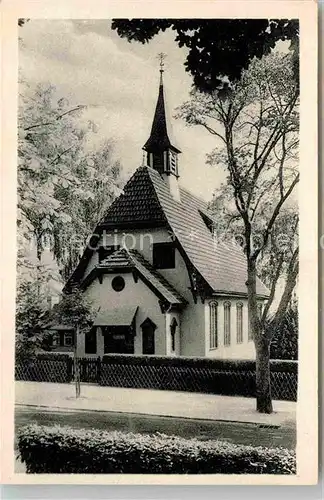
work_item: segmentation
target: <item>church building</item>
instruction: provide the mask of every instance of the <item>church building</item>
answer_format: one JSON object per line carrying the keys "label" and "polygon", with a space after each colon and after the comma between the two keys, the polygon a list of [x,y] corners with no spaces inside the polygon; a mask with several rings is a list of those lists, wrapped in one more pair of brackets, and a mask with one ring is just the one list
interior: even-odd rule
{"label": "church building", "polygon": [[[163,72],[161,67],[157,102],[150,135],[143,147],[146,161],[134,173],[125,186],[123,192],[112,204],[104,217],[99,223],[75,270],[65,286],[66,291],[77,283],[91,300],[97,315],[92,329],[86,335],[78,337],[77,355],[81,357],[95,357],[113,353],[123,353],[139,355],[189,356],[247,359],[255,356],[254,345],[249,333],[246,281],[247,277],[245,257],[239,248],[228,248],[223,242],[216,242],[213,233],[214,220],[207,203],[182,187],[178,167],[180,151],[171,140],[168,131],[164,97]],[[268,289],[258,279],[257,288],[260,308],[268,296]],[[59,332],[63,348],[72,344],[71,332]]]}

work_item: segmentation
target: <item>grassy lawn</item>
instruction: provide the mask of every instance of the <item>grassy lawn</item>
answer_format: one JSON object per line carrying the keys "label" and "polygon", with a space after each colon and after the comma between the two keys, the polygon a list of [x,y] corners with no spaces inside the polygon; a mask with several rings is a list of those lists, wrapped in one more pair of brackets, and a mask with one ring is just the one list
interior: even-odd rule
{"label": "grassy lawn", "polygon": [[31,423],[46,424],[46,425],[55,424],[77,428],[94,428],[108,430],[118,430],[128,432],[153,434],[157,432],[189,438],[194,437],[200,439],[217,439],[238,444],[257,446],[274,447],[282,446],[291,449],[295,449],[296,435],[294,427],[280,427],[262,426],[254,424],[189,419],[170,417],[166,417],[98,411],[60,412],[43,411],[30,407],[16,407],[15,423],[17,431],[21,426]]}

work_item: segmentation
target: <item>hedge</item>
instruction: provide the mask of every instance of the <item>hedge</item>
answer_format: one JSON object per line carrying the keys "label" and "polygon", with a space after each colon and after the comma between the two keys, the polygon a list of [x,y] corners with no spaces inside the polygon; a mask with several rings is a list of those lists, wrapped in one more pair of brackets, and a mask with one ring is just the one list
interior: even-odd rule
{"label": "hedge", "polygon": [[[154,366],[164,366],[202,368],[208,369],[208,368],[232,371],[255,371],[256,365],[254,360],[223,359],[219,359],[203,357],[187,357],[183,356],[179,357],[161,356],[153,356],[118,354],[110,354],[102,356],[102,363],[115,364],[129,366],[129,365]],[[298,362],[294,360],[270,360],[270,368],[272,372],[279,372],[298,373]]]}
{"label": "hedge", "polygon": [[72,429],[68,427],[29,425],[20,430],[17,439],[20,458],[26,465],[27,473],[87,473],[92,474],[107,473],[154,474],[296,474],[296,463],[295,452],[282,448],[272,449],[240,445],[218,441],[200,441],[196,439],[188,439],[160,434],[148,435],[118,432],[106,432],[99,430]]}
{"label": "hedge", "polygon": [[72,379],[73,359],[68,355],[37,354],[38,356],[15,363],[15,379],[18,380],[43,382],[62,383],[69,383]]}
{"label": "hedge", "polygon": [[73,358],[73,353],[69,354],[63,353],[57,353],[46,352],[42,353],[37,353],[36,355],[36,359],[46,360],[63,361],[67,361],[71,359],[72,356]]}

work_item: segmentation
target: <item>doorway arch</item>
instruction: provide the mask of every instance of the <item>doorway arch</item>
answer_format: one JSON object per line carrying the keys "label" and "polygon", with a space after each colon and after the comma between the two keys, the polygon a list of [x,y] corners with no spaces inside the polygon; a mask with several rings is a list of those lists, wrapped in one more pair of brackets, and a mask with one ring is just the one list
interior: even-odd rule
{"label": "doorway arch", "polygon": [[142,330],[142,353],[145,354],[150,355],[154,355],[155,353],[155,331],[157,327],[155,323],[149,318],[146,318],[144,322],[140,325]]}

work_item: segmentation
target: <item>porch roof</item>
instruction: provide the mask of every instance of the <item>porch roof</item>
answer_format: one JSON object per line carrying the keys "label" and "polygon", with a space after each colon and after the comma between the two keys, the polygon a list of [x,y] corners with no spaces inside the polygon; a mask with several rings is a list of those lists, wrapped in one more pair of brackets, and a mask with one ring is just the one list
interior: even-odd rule
{"label": "porch roof", "polygon": [[138,309],[138,306],[116,308],[101,312],[99,312],[93,323],[94,326],[130,326],[134,319]]}

